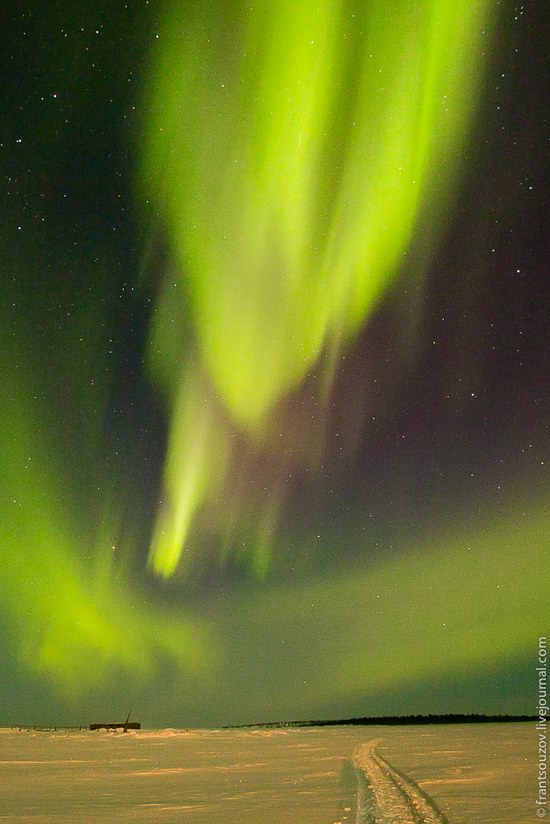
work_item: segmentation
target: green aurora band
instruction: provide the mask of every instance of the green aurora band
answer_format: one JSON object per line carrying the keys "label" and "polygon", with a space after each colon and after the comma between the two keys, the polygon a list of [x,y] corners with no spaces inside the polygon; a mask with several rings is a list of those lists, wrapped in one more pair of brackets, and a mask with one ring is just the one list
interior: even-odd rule
{"label": "green aurora band", "polygon": [[[253,3],[172,3],[166,17],[151,70],[142,177],[142,191],[165,226],[174,263],[158,306],[150,341],[150,371],[168,398],[171,415],[164,498],[151,545],[150,562],[156,573],[169,577],[177,567],[198,508],[218,494],[232,457],[230,436],[240,431],[260,450],[265,443],[273,410],[319,361],[327,391],[339,352],[352,340],[397,274],[420,223],[428,248],[444,215],[475,101],[485,31],[493,4],[487,0],[402,0],[393,3],[292,0],[263,0]],[[178,322],[169,307],[178,282],[187,311],[191,313],[197,352],[191,358],[173,328]]]}
{"label": "green aurora band", "polygon": [[[39,380],[27,383],[23,377],[24,359],[14,358],[14,353],[0,338],[0,350],[5,384],[0,431],[0,449],[3,456],[3,494],[0,499],[1,543],[0,577],[2,628],[20,664],[35,677],[53,683],[67,700],[75,700],[86,690],[96,690],[122,672],[150,678],[162,662],[172,661],[191,672],[206,668],[214,645],[207,641],[208,631],[195,620],[192,625],[182,614],[158,616],[153,608],[129,588],[130,568],[123,546],[116,548],[118,524],[100,494],[95,502],[88,489],[87,505],[97,516],[97,522],[86,524],[71,498],[52,436],[48,432],[50,415],[35,393]],[[94,405],[88,397],[87,420],[94,420]],[[70,382],[65,382],[65,391],[70,394]]]}

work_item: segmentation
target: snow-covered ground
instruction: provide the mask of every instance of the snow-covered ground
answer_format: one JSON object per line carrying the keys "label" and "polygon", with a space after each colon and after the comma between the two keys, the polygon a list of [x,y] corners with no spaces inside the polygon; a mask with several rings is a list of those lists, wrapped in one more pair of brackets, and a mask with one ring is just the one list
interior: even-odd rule
{"label": "snow-covered ground", "polygon": [[373,824],[418,824],[529,824],[536,819],[535,797],[536,779],[534,724],[484,724],[476,725],[345,727],[264,730],[194,731],[175,730],[123,732],[41,732],[0,730],[0,822],[188,822],[192,824],[280,824],[289,820],[307,824]]}

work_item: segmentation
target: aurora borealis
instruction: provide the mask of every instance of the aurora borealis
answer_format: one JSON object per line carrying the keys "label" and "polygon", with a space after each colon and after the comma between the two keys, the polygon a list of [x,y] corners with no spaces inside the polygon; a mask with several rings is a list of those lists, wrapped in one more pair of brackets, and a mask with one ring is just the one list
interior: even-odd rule
{"label": "aurora borealis", "polygon": [[[409,245],[416,220],[428,217],[450,183],[473,100],[481,32],[487,21],[486,4],[428,2],[423,4],[350,4],[328,0],[313,10],[309,2],[258,3],[238,14],[239,4],[220,15],[219,7],[175,4],[161,39],[158,63],[154,64],[146,152],[146,194],[157,191],[178,273],[186,290],[196,332],[201,371],[211,383],[222,413],[248,436],[260,441],[273,408],[323,356],[319,369],[330,372],[331,364],[372,310]],[[179,353],[173,351],[172,315],[156,320],[152,357],[163,380],[166,363],[176,361],[172,421],[166,477],[167,507],[157,527],[151,551],[155,570],[171,575],[179,560],[193,515],[227,467],[228,435],[216,414],[197,397]]]}
{"label": "aurora borealis", "polygon": [[531,712],[528,691],[537,639],[546,629],[544,566],[548,551],[548,289],[540,158],[544,144],[544,9],[487,0],[368,2],[178,2],[167,4],[94,2],[76,12],[39,3],[12,12],[2,143],[1,378],[0,566],[3,721],[79,721],[82,714],[130,706],[150,725],[209,725],[285,718],[426,712]]}

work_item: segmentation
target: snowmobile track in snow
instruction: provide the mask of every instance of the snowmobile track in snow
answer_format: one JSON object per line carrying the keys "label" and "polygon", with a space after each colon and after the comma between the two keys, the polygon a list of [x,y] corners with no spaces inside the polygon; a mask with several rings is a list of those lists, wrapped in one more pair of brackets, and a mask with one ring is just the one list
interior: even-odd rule
{"label": "snowmobile track in snow", "polygon": [[353,754],[353,763],[365,780],[368,792],[359,792],[357,824],[412,824],[449,824],[447,818],[439,811],[431,798],[411,779],[396,769],[377,752],[376,747],[380,742],[379,738],[360,745]]}

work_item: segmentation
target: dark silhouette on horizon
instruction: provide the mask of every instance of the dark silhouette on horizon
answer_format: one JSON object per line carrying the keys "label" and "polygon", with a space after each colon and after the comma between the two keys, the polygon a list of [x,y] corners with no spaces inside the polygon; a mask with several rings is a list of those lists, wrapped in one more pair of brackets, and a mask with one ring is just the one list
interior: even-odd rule
{"label": "dark silhouette on horizon", "polygon": [[254,724],[232,725],[223,727],[223,729],[239,729],[255,727],[271,728],[284,727],[338,726],[347,725],[410,725],[437,724],[523,722],[539,720],[537,715],[497,715],[450,713],[449,714],[434,714],[424,715],[418,714],[403,716],[381,716],[331,720],[287,721],[266,722]]}
{"label": "dark silhouette on horizon", "polygon": [[90,730],[109,729],[121,729],[125,732],[131,729],[141,729],[141,725],[140,722],[129,722],[131,711],[130,711],[125,722],[119,723],[120,722],[108,723],[104,722],[98,723],[90,723],[89,728]]}

